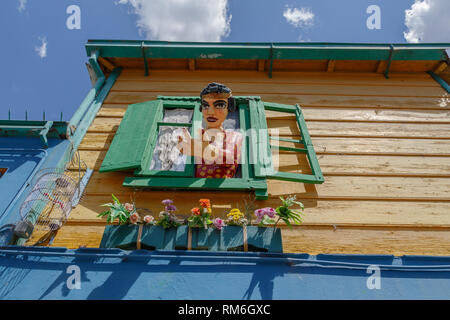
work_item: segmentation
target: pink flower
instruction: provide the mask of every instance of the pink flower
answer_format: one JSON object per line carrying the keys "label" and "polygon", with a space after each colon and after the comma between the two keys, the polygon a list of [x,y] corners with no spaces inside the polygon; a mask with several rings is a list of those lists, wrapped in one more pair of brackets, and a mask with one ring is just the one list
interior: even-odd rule
{"label": "pink flower", "polygon": [[125,209],[129,212],[133,211],[134,209],[134,205],[129,203],[125,203],[124,206]]}
{"label": "pink flower", "polygon": [[213,222],[214,226],[219,230],[220,230],[225,226],[225,222],[220,218],[216,218]]}
{"label": "pink flower", "polygon": [[129,218],[131,223],[134,224],[136,224],[139,220],[140,217],[139,216],[137,212],[134,212]]}
{"label": "pink flower", "polygon": [[257,223],[259,223],[263,220],[265,215],[266,215],[270,218],[274,218],[276,214],[276,210],[270,207],[265,207],[267,208],[258,209],[254,211],[254,213],[257,219],[256,220]]}
{"label": "pink flower", "polygon": [[276,213],[275,209],[270,207],[267,207],[262,209],[266,215],[270,217],[270,218],[274,218],[276,214]]}
{"label": "pink flower", "polygon": [[264,210],[262,209],[258,209],[254,211],[254,213],[257,219],[257,223],[259,223],[263,218],[265,214]]}
{"label": "pink flower", "polygon": [[154,217],[150,215],[147,215],[143,218],[144,222],[148,224],[153,222],[154,221]]}

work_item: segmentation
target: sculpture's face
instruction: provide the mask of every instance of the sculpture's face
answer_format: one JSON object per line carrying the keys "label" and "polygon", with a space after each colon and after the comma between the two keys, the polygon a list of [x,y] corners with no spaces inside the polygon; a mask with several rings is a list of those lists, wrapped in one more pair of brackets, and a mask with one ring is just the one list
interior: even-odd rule
{"label": "sculpture's face", "polygon": [[228,113],[228,100],[229,94],[219,94],[213,93],[215,94],[207,94],[202,97],[202,113],[208,127],[209,128],[217,128],[217,129],[221,128],[224,121],[227,117]]}

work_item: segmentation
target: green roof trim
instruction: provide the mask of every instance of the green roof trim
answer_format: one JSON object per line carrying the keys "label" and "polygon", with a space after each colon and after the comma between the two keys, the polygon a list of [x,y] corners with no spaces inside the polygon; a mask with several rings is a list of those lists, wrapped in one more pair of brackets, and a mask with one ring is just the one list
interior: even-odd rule
{"label": "green roof trim", "polygon": [[395,50],[391,60],[447,60],[447,55],[445,50],[450,48],[450,43],[393,44],[366,44],[344,43],[237,43],[215,42],[181,42],[113,40],[88,40],[86,47],[88,57],[98,49],[101,57],[112,58],[143,58],[143,51],[147,58],[196,59],[262,59],[285,60],[388,60],[392,49]]}
{"label": "green roof trim", "polygon": [[0,120],[0,136],[12,137],[33,136],[40,137],[43,141],[44,145],[47,145],[47,138],[63,139],[67,139],[69,135],[68,132],[68,123],[61,121],[51,121],[19,120]]}
{"label": "green roof trim", "polygon": [[444,90],[446,90],[447,93],[450,93],[450,85],[443,79],[439,76],[433,72],[431,71],[426,72],[438,83],[439,83]]}

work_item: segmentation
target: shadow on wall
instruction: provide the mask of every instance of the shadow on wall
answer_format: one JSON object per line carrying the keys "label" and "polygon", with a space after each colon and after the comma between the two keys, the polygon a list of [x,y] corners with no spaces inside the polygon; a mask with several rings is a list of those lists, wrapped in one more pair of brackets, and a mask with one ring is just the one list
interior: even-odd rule
{"label": "shadow on wall", "polygon": [[[77,249],[77,256],[61,257],[43,257],[36,255],[25,257],[21,254],[15,257],[0,254],[0,299],[162,299],[333,299],[376,298],[383,299],[402,298],[406,299],[440,297],[448,296],[449,282],[449,269],[441,267],[448,265],[450,257],[442,257],[442,259],[411,257],[409,262],[403,257],[403,266],[392,266],[393,256],[325,255],[310,257],[306,254],[276,256],[282,260],[271,259],[270,255],[232,254],[224,254],[218,259],[217,255],[194,253],[155,252],[148,256],[145,250],[135,251],[129,255],[116,254],[121,250]],[[367,266],[372,264],[384,266],[381,271],[382,277],[382,290],[368,290],[367,285],[368,274]],[[71,275],[65,270],[72,265],[77,265],[81,271],[80,278],[80,289],[68,289],[67,282]],[[110,254],[110,257],[98,257],[95,253]],[[82,253],[89,253],[92,257],[82,257]],[[297,258],[296,263],[287,258]],[[49,252],[58,248],[47,248]],[[410,265],[414,265],[415,269],[411,269]]]}

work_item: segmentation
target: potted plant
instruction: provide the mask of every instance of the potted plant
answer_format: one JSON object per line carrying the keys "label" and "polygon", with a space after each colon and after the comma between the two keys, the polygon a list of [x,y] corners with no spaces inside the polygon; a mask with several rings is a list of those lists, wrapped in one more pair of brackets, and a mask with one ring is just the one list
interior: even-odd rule
{"label": "potted plant", "polygon": [[[117,221],[117,225],[108,225],[105,230],[100,247],[131,249],[155,249],[170,250],[177,249],[221,251],[249,251],[282,252],[282,241],[280,229],[276,227],[279,221],[283,220],[288,226],[301,223],[303,206],[294,196],[290,196],[285,199],[280,197],[282,204],[276,208],[267,207],[254,210],[255,220],[255,225],[250,225],[247,217],[237,208],[230,210],[227,214],[225,219],[217,218],[213,219],[210,199],[199,199],[199,207],[192,208],[191,215],[184,225],[175,215],[176,208],[172,200],[168,199],[162,201],[165,210],[161,211],[157,222],[148,212],[144,213],[133,204],[127,203],[123,204],[113,195],[113,202],[103,205],[109,209],[98,215],[102,217],[106,216],[107,222],[111,224]],[[298,205],[301,209],[292,209],[294,205]]]}
{"label": "potted plant", "polygon": [[215,240],[217,236],[212,228],[209,228],[209,226],[214,225],[212,220],[212,213],[211,204],[209,199],[200,199],[199,202],[200,206],[191,209],[191,216],[187,220],[188,228],[187,249],[202,250],[209,250],[213,247],[215,247]]}
{"label": "potted plant", "polygon": [[[304,208],[303,203],[296,201],[296,195],[286,197],[286,199],[280,196],[281,205],[276,208],[268,207],[257,209],[254,212],[256,218],[255,222],[257,226],[247,227],[247,231],[248,245],[253,247],[267,249],[272,252],[278,252],[282,247],[281,229],[276,227],[280,220],[284,221],[287,226],[291,227],[293,223],[298,225],[302,223],[302,215]],[[299,209],[290,208],[295,205],[299,206]],[[274,226],[271,229],[270,226]]]}
{"label": "potted plant", "polygon": [[160,218],[156,225],[159,226],[163,227],[164,229],[180,227],[181,223],[177,217],[176,218],[175,212],[178,209],[173,205],[173,201],[169,199],[168,199],[161,201],[164,206],[164,210],[160,212],[159,216]]}
{"label": "potted plant", "polygon": [[[304,206],[300,201],[296,201],[296,197],[295,195],[289,196],[285,199],[281,196],[282,205],[276,208],[276,211],[278,218],[274,226],[282,219],[290,228],[292,223],[292,222],[298,225],[303,222],[302,213],[303,215]],[[289,208],[295,205],[299,205],[300,209],[295,209]]]}
{"label": "potted plant", "polygon": [[192,215],[188,218],[188,226],[191,227],[198,227],[206,229],[213,223],[211,219],[211,215],[212,213],[210,201],[209,199],[199,199],[200,207],[196,207],[192,209],[191,210]]}
{"label": "potted plant", "polygon": [[[293,196],[289,196],[285,199],[282,197],[280,197],[282,204],[278,207],[276,209],[269,207],[264,208],[255,210],[254,215],[255,213],[256,219],[255,221],[258,226],[264,226],[273,225],[275,229],[276,226],[281,219],[291,228],[292,223],[299,225],[303,222],[302,217],[304,206],[300,201],[296,201],[296,197],[294,194]],[[290,208],[294,205],[298,205],[301,209],[294,209]]]}
{"label": "potted plant", "polygon": [[151,215],[146,215],[142,219],[134,203],[121,203],[117,197],[112,194],[112,202],[104,204],[101,207],[107,207],[108,209],[99,214],[98,217],[105,217],[108,224],[105,228],[100,247],[112,247],[124,249],[135,249],[139,230],[138,224],[154,225],[155,221],[154,217]]}
{"label": "potted plant", "polygon": [[157,222],[152,215],[146,214],[149,210],[136,208],[134,204],[128,203],[122,204],[116,196],[112,195],[113,202],[101,205],[109,209],[97,215],[100,217],[106,217],[107,225],[104,232],[100,247],[128,249],[146,249],[153,250],[159,248],[167,248],[171,249],[172,243],[176,236],[176,228],[181,224],[175,215],[176,208],[173,204],[173,201],[169,199],[163,200],[164,209],[160,214],[160,218]]}

